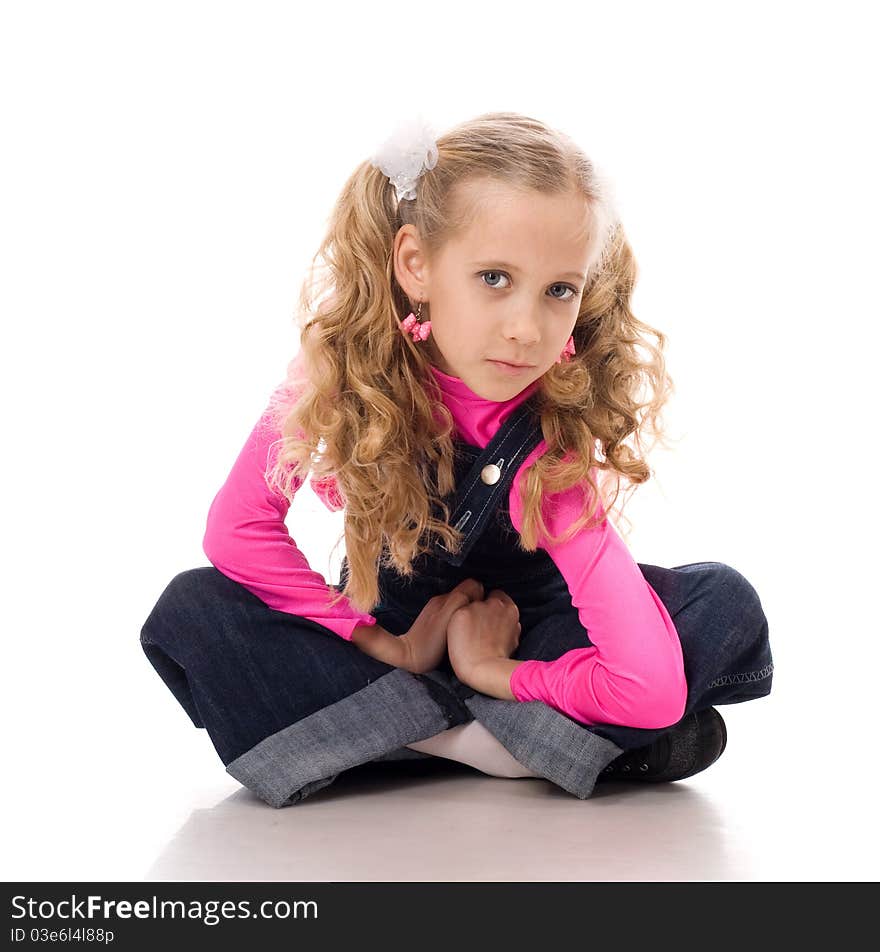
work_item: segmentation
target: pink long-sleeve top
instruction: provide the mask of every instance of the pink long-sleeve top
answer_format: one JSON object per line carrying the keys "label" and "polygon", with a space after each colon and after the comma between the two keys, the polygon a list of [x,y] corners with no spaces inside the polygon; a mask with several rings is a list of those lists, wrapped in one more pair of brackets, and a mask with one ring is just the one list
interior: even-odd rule
{"label": "pink long-sleeve top", "polygon": [[[606,516],[599,526],[580,530],[570,541],[560,544],[540,543],[564,577],[580,620],[593,644],[576,648],[551,661],[528,660],[518,663],[509,679],[510,690],[518,701],[539,700],[584,724],[606,723],[645,728],[668,727],[683,716],[687,691],[680,640],[665,605],[645,579],[631,553]],[[209,562],[275,609],[309,618],[350,641],[354,627],[378,623],[375,615],[359,612],[345,599],[333,608],[328,601],[336,593],[322,575],[312,570],[284,524],[290,503],[284,495],[270,490],[264,477],[272,445],[281,435],[270,422],[271,401],[255,426],[209,509],[203,547]],[[432,367],[432,372],[462,440],[484,449],[508,415],[540,385],[538,380],[507,401],[491,401],[478,396],[461,380]],[[582,487],[576,486],[545,501],[542,513],[552,534],[557,535],[580,514],[583,497]],[[522,472],[548,448],[543,439],[521,464],[509,491],[509,511],[514,528],[521,532],[523,508],[519,496]],[[345,505],[333,479],[310,483],[329,510],[340,510]],[[299,478],[293,484],[294,491],[303,484]]]}

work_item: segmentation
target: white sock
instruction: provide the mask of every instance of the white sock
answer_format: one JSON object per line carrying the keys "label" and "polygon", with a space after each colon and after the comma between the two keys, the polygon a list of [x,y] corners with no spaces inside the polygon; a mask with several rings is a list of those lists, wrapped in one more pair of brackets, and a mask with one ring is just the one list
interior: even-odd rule
{"label": "white sock", "polygon": [[411,749],[464,763],[492,776],[510,778],[538,776],[514,758],[506,748],[478,721],[474,720],[465,724],[450,728],[426,739],[406,745]]}

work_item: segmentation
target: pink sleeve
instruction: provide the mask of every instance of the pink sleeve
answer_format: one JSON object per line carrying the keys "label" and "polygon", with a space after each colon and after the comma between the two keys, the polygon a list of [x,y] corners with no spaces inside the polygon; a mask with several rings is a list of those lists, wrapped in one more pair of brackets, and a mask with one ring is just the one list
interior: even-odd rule
{"label": "pink sleeve", "polygon": [[[644,577],[629,550],[606,516],[598,527],[580,530],[569,542],[553,545],[538,544],[550,555],[566,581],[575,607],[592,645],[572,649],[553,661],[527,660],[517,665],[510,678],[510,689],[518,701],[540,700],[584,724],[606,723],[641,728],[660,728],[672,725],[683,717],[687,693],[680,640],[666,607]],[[581,507],[582,489],[578,485],[558,495],[543,509],[549,530],[555,535],[573,522]],[[519,499],[519,483],[523,470],[547,449],[544,440],[524,461],[511,486],[510,515],[517,532],[522,530],[522,508]]]}
{"label": "pink sleeve", "polygon": [[[337,593],[319,573],[313,571],[291,537],[284,522],[290,503],[284,495],[270,490],[264,478],[272,442],[280,438],[280,432],[270,424],[270,402],[238,456],[229,475],[210,506],[203,546],[206,557],[222,573],[240,583],[273,609],[302,616],[324,626],[349,641],[353,630],[359,624],[377,624],[372,614],[357,612],[345,598],[335,607],[329,606],[329,599]],[[303,483],[298,477],[291,486],[296,491]]]}

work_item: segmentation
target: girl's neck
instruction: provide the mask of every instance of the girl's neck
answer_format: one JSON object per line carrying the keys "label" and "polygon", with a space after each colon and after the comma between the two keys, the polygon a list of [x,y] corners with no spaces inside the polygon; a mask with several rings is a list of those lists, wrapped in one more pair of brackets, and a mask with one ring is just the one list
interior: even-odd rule
{"label": "girl's neck", "polygon": [[509,415],[540,386],[540,378],[509,399],[497,401],[478,396],[461,378],[447,374],[431,364],[432,376],[439,390],[440,398],[453,417],[458,438],[472,446],[484,449]]}

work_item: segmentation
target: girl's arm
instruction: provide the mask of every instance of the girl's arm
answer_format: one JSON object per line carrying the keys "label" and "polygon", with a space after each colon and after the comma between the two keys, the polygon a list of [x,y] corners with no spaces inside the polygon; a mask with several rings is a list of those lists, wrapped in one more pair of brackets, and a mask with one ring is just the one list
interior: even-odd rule
{"label": "girl's arm", "polygon": [[[648,583],[625,543],[605,516],[600,526],[579,531],[570,541],[555,545],[542,545],[555,562],[566,581],[581,622],[593,645],[572,649],[553,661],[526,660],[517,664],[510,673],[509,689],[518,701],[540,700],[584,724],[607,723],[640,728],[660,728],[672,725],[683,716],[687,693],[680,640],[666,607]],[[551,506],[545,503],[544,513],[549,529],[555,535],[573,522],[581,507],[583,490],[577,486],[553,497]],[[522,509],[519,499],[519,480],[524,469],[547,449],[543,440],[523,463],[513,481],[510,494],[510,517],[517,531],[522,531]]]}
{"label": "girl's arm", "polygon": [[[377,625],[373,615],[356,611],[346,599],[333,608],[328,602],[336,593],[321,575],[310,568],[308,562],[291,537],[284,522],[290,503],[284,495],[270,490],[264,478],[271,445],[281,434],[270,425],[268,406],[252,431],[209,509],[202,548],[209,561],[222,573],[240,583],[273,609],[299,615],[322,625],[348,641],[357,626]],[[296,492],[303,483],[298,477],[292,487]],[[379,645],[378,638],[366,639],[367,645]],[[392,645],[383,641],[389,652],[394,650]],[[272,395],[274,399],[286,384]]]}

